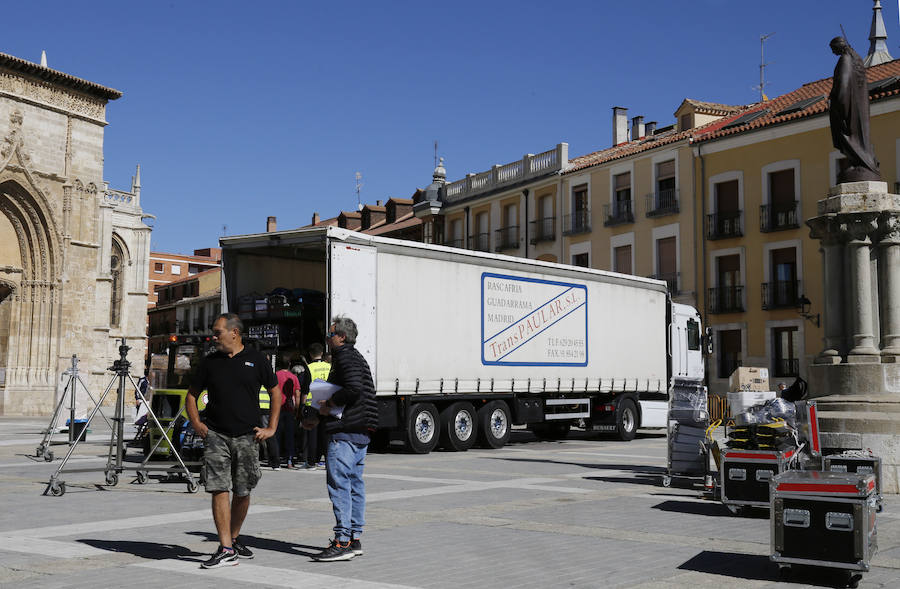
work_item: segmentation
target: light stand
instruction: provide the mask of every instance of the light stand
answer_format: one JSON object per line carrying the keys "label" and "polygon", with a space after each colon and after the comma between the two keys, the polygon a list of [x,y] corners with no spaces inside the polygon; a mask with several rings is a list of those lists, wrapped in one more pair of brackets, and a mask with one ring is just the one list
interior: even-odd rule
{"label": "light stand", "polygon": [[[130,348],[122,337],[119,347],[119,357],[108,370],[116,373],[91,412],[86,423],[74,441],[56,472],[51,475],[45,494],[49,493],[54,496],[62,496],[65,492],[65,483],[60,476],[78,444],[83,440],[88,427],[98,412],[102,415],[101,406],[115,385],[117,394],[115,414],[109,443],[107,464],[103,469],[107,486],[115,486],[118,482],[120,473],[128,469],[138,470],[138,468],[124,466],[123,462],[125,450],[124,427],[126,380],[131,383],[141,401],[147,405],[149,417],[163,433],[186,479],[188,492],[194,493],[199,490],[199,486],[169,437],[167,430],[163,428],[146,399],[132,378],[129,372],[131,364],[127,359],[127,354]],[[95,472],[101,470],[96,468],[74,469],[68,472]]]}
{"label": "light stand", "polygon": [[[43,457],[45,461],[50,462],[54,457],[53,452],[48,448],[51,444],[53,435],[58,425],[66,395],[69,394],[69,414],[68,445],[73,445],[75,441],[75,418],[76,402],[75,397],[79,382],[92,401],[96,405],[96,401],[79,376],[77,355],[73,355],[71,367],[62,374],[69,377],[41,443],[36,449],[35,456],[39,458]],[[112,426],[107,418],[101,413],[104,419],[112,429]]]}

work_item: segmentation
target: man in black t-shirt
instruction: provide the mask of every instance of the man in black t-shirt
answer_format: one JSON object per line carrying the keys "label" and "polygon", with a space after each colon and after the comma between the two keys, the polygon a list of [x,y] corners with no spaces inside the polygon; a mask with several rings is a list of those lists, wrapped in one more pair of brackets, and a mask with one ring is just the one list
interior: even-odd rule
{"label": "man in black t-shirt", "polygon": [[[250,504],[250,492],[256,485],[261,475],[258,458],[258,443],[274,436],[281,407],[281,392],[271,366],[263,354],[244,347],[242,340],[243,326],[237,314],[219,315],[213,326],[213,339],[217,351],[202,360],[191,380],[186,403],[187,412],[194,430],[205,439],[203,468],[205,489],[212,495],[212,511],[221,546],[212,557],[200,566],[207,568],[236,565],[238,557],[253,558],[252,552],[237,539]],[[259,392],[264,386],[271,396],[269,427],[260,428]],[[208,394],[205,422],[200,421],[196,399],[205,388]],[[229,502],[229,491],[233,491],[233,498]]]}

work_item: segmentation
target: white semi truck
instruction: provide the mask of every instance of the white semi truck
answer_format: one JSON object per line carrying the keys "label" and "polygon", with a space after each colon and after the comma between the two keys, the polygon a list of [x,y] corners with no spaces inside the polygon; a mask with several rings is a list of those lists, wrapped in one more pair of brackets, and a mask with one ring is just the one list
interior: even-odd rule
{"label": "white semi truck", "polygon": [[356,345],[370,365],[376,385],[380,426],[374,442],[404,438],[413,452],[428,453],[439,444],[451,450],[465,450],[477,443],[498,449],[508,441],[512,425],[527,425],[539,438],[563,438],[572,426],[613,434],[630,441],[639,427],[667,427],[667,400],[676,386],[702,390],[704,373],[700,316],[694,308],[672,302],[663,281],[547,262],[366,235],[333,227],[320,227],[221,238],[223,258],[222,309],[240,313],[251,337],[256,337],[266,351],[284,354],[296,353],[315,341],[322,342],[332,317],[343,313],[353,319],[360,329]]}

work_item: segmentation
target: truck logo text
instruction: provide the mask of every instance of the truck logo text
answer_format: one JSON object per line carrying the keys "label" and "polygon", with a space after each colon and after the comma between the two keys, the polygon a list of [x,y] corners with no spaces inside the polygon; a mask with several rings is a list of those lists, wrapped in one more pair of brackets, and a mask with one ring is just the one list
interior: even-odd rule
{"label": "truck logo text", "polygon": [[582,285],[486,273],[482,273],[482,363],[486,365],[587,365],[587,288]]}

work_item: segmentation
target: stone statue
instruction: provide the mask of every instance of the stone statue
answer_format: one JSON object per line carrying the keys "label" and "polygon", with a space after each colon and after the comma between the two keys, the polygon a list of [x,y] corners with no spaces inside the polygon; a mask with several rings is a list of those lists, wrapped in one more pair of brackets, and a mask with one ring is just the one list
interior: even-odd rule
{"label": "stone statue", "polygon": [[860,57],[853,49],[844,37],[836,37],[829,42],[833,53],[839,56],[834,72],[833,85],[830,95],[829,115],[833,145],[848,159],[848,167],[837,176],[838,183],[862,181],[881,181],[878,161],[875,156],[869,137],[869,102],[866,69]]}

